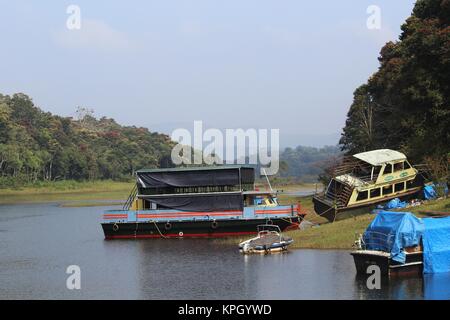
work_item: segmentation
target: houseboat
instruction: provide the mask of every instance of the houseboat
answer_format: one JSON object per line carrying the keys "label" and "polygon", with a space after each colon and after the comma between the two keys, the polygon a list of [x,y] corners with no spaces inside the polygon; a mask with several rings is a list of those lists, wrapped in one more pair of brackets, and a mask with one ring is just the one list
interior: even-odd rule
{"label": "houseboat", "polygon": [[397,151],[388,149],[380,149],[356,154],[344,160],[335,170],[334,176],[322,193],[314,195],[313,200],[315,212],[332,222],[336,220],[367,212],[381,203],[386,202],[394,198],[406,199],[417,197],[422,189],[424,182],[424,176],[409,163],[405,155]]}
{"label": "houseboat", "polygon": [[255,179],[254,168],[249,166],[235,166],[222,166],[191,167],[162,169],[144,169],[136,172],[136,184],[122,210],[108,210],[104,212],[102,226],[106,239],[129,238],[175,238],[198,237],[221,237],[256,234],[258,225],[265,224],[271,224],[279,226],[281,230],[285,230],[298,227],[304,215],[299,209],[299,205],[279,205],[275,192],[269,191],[259,191],[255,189]]}

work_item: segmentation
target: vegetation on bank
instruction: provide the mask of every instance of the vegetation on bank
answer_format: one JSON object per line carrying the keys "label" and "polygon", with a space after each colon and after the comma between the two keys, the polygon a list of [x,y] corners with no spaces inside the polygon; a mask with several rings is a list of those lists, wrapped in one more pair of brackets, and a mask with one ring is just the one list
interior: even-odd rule
{"label": "vegetation on bank", "polygon": [[[70,180],[83,181],[87,180],[91,181],[109,179],[117,181],[128,181],[136,170],[144,168],[173,167],[170,155],[175,143],[167,135],[151,132],[147,129],[130,126],[121,126],[112,119],[104,117],[97,119],[93,116],[93,111],[85,108],[78,107],[76,119],[69,117],[62,117],[43,111],[34,104],[31,98],[24,94],[18,93],[11,96],[0,94],[0,188],[36,187],[45,186],[47,182]],[[341,152],[338,147],[328,146],[321,148],[299,146],[295,148],[286,148],[280,155],[280,169],[278,174],[272,177],[273,183],[286,184],[297,184],[303,182],[315,182],[323,169],[324,163]]]}
{"label": "vegetation on bank", "polygon": [[104,117],[100,119],[94,118],[93,111],[83,108],[78,109],[77,120],[70,117],[62,117],[40,110],[27,95],[19,93],[11,96],[0,94],[0,187],[15,187],[37,183],[42,181],[112,179],[117,180],[128,180],[136,169],[171,166],[170,155],[174,143],[167,135],[151,132],[147,129],[133,126],[121,126],[112,119]]}
{"label": "vegetation on bank", "polygon": [[342,153],[338,146],[325,146],[320,148],[303,146],[298,146],[295,148],[285,148],[280,154],[280,169],[278,174],[271,179],[273,183],[282,184],[288,184],[309,183],[316,182],[319,176],[323,174],[323,169],[330,160],[339,157]]}

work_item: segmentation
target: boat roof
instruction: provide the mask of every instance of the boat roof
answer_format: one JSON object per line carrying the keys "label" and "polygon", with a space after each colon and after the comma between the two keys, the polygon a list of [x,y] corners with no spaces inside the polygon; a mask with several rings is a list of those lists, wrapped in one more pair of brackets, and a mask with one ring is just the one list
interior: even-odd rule
{"label": "boat roof", "polygon": [[377,149],[379,150],[374,150],[353,155],[353,157],[368,163],[374,166],[378,166],[385,163],[403,160],[406,160],[406,156],[402,153],[394,150],[388,149]]}
{"label": "boat roof", "polygon": [[141,173],[145,173],[145,172],[149,173],[156,172],[176,172],[197,171],[219,170],[236,169],[254,169],[254,167],[247,165],[218,165],[216,166],[198,166],[184,167],[164,168],[160,168],[148,169],[144,168],[136,171],[136,172]]}
{"label": "boat roof", "polygon": [[216,195],[220,196],[221,195],[232,194],[253,195],[273,195],[277,194],[275,192],[267,191],[224,191],[220,192],[197,192],[177,193],[165,194],[167,193],[159,194],[138,194],[138,197],[143,198],[148,198],[165,197],[169,196],[174,197],[180,197],[188,195],[193,196],[212,195]]}

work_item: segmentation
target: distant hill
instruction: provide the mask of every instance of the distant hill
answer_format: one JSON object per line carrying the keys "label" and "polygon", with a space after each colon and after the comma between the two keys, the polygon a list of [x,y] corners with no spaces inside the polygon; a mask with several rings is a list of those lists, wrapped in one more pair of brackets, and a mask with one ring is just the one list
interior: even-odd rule
{"label": "distant hill", "polygon": [[23,184],[43,180],[51,181],[65,179],[85,180],[104,179],[128,179],[134,171],[143,167],[149,168],[171,166],[170,153],[174,144],[168,135],[151,132],[147,129],[130,126],[121,126],[112,119],[105,118],[97,119],[87,109],[79,109],[79,119],[57,116],[39,109],[27,95],[19,93],[11,96],[0,94],[0,186],[10,186],[16,184]]}
{"label": "distant hill", "polygon": [[305,182],[316,182],[321,174],[323,174],[323,170],[327,165],[330,160],[336,158],[342,154],[338,146],[327,146],[320,148],[301,146],[294,148],[286,148],[280,155],[280,170],[279,177],[293,177]]}

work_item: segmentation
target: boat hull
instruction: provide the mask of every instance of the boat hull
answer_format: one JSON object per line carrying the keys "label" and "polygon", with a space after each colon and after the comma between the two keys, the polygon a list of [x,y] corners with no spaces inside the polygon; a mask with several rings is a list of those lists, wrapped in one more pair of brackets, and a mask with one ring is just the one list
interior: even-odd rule
{"label": "boat hull", "polygon": [[314,211],[319,215],[325,218],[331,222],[348,218],[362,214],[369,213],[379,205],[386,203],[391,200],[395,198],[399,198],[401,200],[408,200],[417,197],[422,189],[420,188],[403,194],[401,195],[397,195],[374,202],[370,203],[363,204],[356,206],[337,208],[324,199],[320,196],[313,196]]}
{"label": "boat hull", "polygon": [[389,255],[383,255],[376,252],[364,251],[355,251],[350,254],[353,256],[357,273],[359,276],[368,275],[372,272],[368,272],[368,267],[374,265],[379,267],[381,275],[387,277],[416,276],[422,275],[423,269],[423,254],[420,252],[407,254],[405,263],[401,264],[390,259]]}
{"label": "boat hull", "polygon": [[[226,219],[222,220],[176,221],[165,222],[160,221],[136,222],[116,222],[102,223],[105,239],[122,239],[153,238],[215,238],[236,236],[257,234],[257,226],[267,221],[265,219]],[[272,218],[270,220],[274,225],[278,225],[282,231],[298,228],[302,218],[298,216],[292,216],[294,217]]]}

